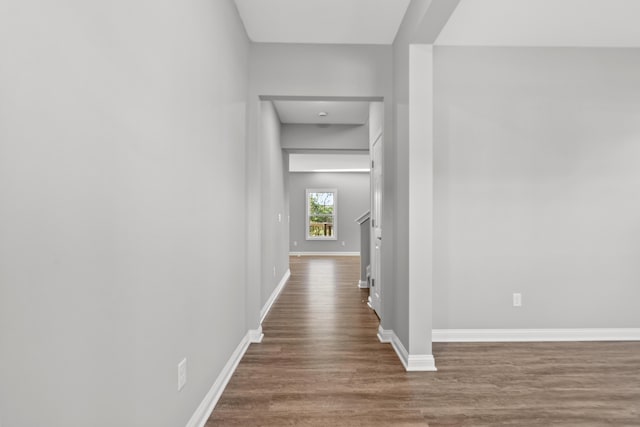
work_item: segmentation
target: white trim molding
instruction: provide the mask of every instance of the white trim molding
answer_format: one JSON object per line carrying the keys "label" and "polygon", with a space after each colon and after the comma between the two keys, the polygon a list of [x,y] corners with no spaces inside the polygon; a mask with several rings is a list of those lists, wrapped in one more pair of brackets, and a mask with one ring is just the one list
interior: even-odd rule
{"label": "white trim molding", "polygon": [[369,285],[367,281],[364,281],[360,280],[358,284],[358,288],[362,289],[366,289],[369,288]]}
{"label": "white trim molding", "polygon": [[532,342],[555,341],[640,341],[640,328],[584,328],[580,329],[434,329],[432,336],[433,342]]}
{"label": "white trim molding", "polygon": [[393,338],[396,334],[391,330],[387,330],[383,329],[381,325],[380,325],[378,329],[378,333],[377,334],[378,338],[381,343],[392,343]]}
{"label": "white trim molding", "polygon": [[291,256],[360,256],[360,252],[289,252],[290,257]]}
{"label": "white trim molding", "polygon": [[264,335],[262,331],[262,326],[260,326],[256,329],[252,329],[248,331],[248,335],[249,343],[261,343],[264,337]]}
{"label": "white trim molding", "polygon": [[252,343],[260,342],[263,336],[261,327],[255,330],[249,330],[243,338],[233,353],[216,379],[213,385],[188,422],[186,427],[204,427],[228,383],[249,346]]}
{"label": "white trim molding", "polygon": [[290,268],[287,270],[274,290],[265,304],[260,313],[260,325],[262,323],[271,309],[274,303],[284,288],[288,279],[290,278],[291,274]]}
{"label": "white trim molding", "polygon": [[432,354],[423,354],[413,355],[408,353],[406,349],[393,330],[386,330],[379,326],[378,333],[378,338],[381,343],[390,343],[401,361],[406,371],[437,371],[435,364],[435,360]]}

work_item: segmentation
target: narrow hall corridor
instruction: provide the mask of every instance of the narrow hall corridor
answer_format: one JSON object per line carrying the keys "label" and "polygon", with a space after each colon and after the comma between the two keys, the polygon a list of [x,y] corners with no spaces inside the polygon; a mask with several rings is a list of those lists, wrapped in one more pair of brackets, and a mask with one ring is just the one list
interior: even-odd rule
{"label": "narrow hall corridor", "polygon": [[405,421],[410,425],[426,425],[419,411],[410,411],[398,407],[399,390],[387,380],[389,376],[407,376],[391,345],[380,343],[377,338],[378,318],[367,305],[368,289],[359,289],[359,257],[342,256],[332,257],[290,257],[291,277],[263,324],[264,339],[262,343],[250,346],[212,414],[207,426],[277,426],[296,425],[331,426],[388,425],[391,419],[394,425],[401,425]]}

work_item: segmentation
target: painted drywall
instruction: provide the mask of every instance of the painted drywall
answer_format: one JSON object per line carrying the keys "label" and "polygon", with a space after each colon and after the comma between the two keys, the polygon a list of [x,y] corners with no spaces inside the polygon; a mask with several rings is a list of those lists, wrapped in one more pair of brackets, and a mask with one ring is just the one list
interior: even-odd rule
{"label": "painted drywall", "polygon": [[431,355],[431,338],[429,333],[432,329],[432,318],[429,310],[425,310],[425,301],[432,302],[433,264],[433,150],[433,50],[431,45],[419,44],[411,44],[410,49],[410,57],[409,138],[409,239],[409,274],[409,353]]}
{"label": "painted drywall", "polygon": [[[262,198],[268,196],[261,193],[261,183],[264,174],[260,160],[263,155],[259,130],[261,103],[260,96],[305,97],[320,97],[383,98],[389,101],[392,97],[392,50],[390,46],[319,45],[279,44],[252,44],[250,50],[250,91],[248,119],[247,162],[248,225],[247,256],[247,323],[249,328],[257,327],[261,305],[255,294],[260,295],[262,266],[260,250],[262,246],[261,215]],[[386,102],[385,107],[385,131],[391,128],[391,102]],[[390,228],[385,237],[391,249],[393,240],[393,217],[387,219]],[[387,273],[393,270],[391,251],[383,259]],[[387,191],[393,186],[385,182]],[[392,205],[391,194],[388,200]]]}
{"label": "painted drywall", "polygon": [[289,268],[288,247],[289,226],[288,217],[288,157],[282,150],[280,143],[280,131],[281,125],[277,114],[271,101],[263,101],[261,104],[262,124],[260,136],[263,155],[262,160],[262,169],[265,173],[262,182],[262,194],[269,196],[263,198],[262,215],[262,259],[261,306],[263,307],[286,272]]}
{"label": "painted drywall", "polygon": [[[370,184],[369,173],[322,173],[290,172],[289,176],[290,202],[290,241],[289,248],[291,252],[360,252],[360,225],[354,221],[370,208]],[[306,212],[306,192],[307,188],[324,189],[322,188],[337,189],[338,193],[337,208],[338,212],[336,236],[337,240],[318,241],[306,240],[305,218]]]}
{"label": "painted drywall", "polygon": [[[0,301],[0,413],[4,427],[155,426],[185,426],[245,333],[245,140],[248,56],[248,42],[232,0],[162,3],[132,2],[36,2],[13,2],[0,13]],[[188,358],[188,382],[182,392],[177,391],[177,365],[184,356]]]}
{"label": "painted drywall", "polygon": [[277,44],[251,44],[251,86],[255,95],[318,97],[390,97],[391,65],[389,61],[391,57],[391,47],[371,45],[327,45]]}
{"label": "painted drywall", "polygon": [[[640,49],[496,48],[436,48],[435,53],[435,111],[436,117],[435,180],[435,239],[434,328],[619,328],[640,326],[640,311],[636,310],[640,294],[640,222]],[[512,307],[513,292],[522,293],[522,308]]]}
{"label": "painted drywall", "polygon": [[343,150],[355,150],[368,151],[368,127],[365,125],[324,125],[302,124],[284,124],[282,127],[282,147],[290,151]]}

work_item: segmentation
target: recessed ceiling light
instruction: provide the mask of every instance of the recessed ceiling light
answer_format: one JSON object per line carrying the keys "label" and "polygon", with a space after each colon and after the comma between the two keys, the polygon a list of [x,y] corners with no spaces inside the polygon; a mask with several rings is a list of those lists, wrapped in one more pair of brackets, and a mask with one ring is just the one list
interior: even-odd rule
{"label": "recessed ceiling light", "polygon": [[320,112],[319,111],[318,116],[322,117],[326,117],[328,114],[329,113],[322,111],[324,112]]}

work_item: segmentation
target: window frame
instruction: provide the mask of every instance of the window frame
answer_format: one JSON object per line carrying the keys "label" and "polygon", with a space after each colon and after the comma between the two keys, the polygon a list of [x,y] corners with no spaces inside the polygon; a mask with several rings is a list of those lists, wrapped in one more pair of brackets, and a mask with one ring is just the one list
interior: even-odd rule
{"label": "window frame", "polygon": [[[312,241],[328,241],[337,240],[338,220],[338,190],[335,188],[307,188],[305,192],[305,239]],[[310,235],[310,193],[333,193],[333,215],[332,236],[314,236]]]}

